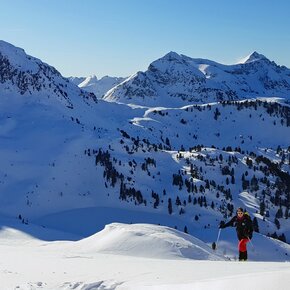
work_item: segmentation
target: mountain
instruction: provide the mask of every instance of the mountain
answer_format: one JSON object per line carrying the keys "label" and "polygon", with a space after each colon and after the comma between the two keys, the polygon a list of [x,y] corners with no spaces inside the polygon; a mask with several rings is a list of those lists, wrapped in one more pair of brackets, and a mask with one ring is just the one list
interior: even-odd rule
{"label": "mountain", "polygon": [[244,58],[243,58],[237,63],[244,64],[258,61],[262,61],[270,63],[270,62],[264,55],[257,53],[259,52],[254,51],[254,52],[250,54]]}
{"label": "mountain", "polygon": [[105,94],[108,91],[125,80],[127,78],[105,76],[98,80],[96,76],[94,75],[93,75],[86,78],[80,83],[78,85],[79,87],[88,92],[90,92],[94,93],[97,97],[98,98],[102,98]]}
{"label": "mountain", "polygon": [[192,103],[206,103],[219,101],[236,100],[257,97],[280,97],[290,99],[290,70],[283,66],[278,65],[257,52],[253,53],[243,60],[243,62],[235,65],[225,65],[212,61],[204,59],[196,59],[170,52],[163,57],[151,63],[146,72],[139,72],[129,78],[121,84],[109,91],[103,98],[108,101],[116,101],[124,103],[132,103],[145,106],[158,106],[171,107],[182,106]]}
{"label": "mountain", "polygon": [[[90,175],[86,177],[86,168],[89,163],[84,158],[84,150],[89,145],[94,143],[95,139],[107,134],[108,128],[115,127],[122,124],[118,117],[113,119],[120,107],[116,105],[108,107],[103,101],[98,102],[94,94],[86,92],[70,82],[52,67],[35,58],[28,55],[23,50],[1,40],[0,47],[0,148],[1,164],[0,177],[2,205],[1,212],[26,215],[26,211],[33,215],[50,212],[53,208],[58,209],[58,205],[48,203],[54,198],[55,194],[61,196],[68,193],[67,200],[58,204],[63,209],[74,207],[73,204],[77,205],[76,201],[70,200],[71,195],[81,196],[90,190],[88,188],[81,190],[86,179],[93,179]],[[97,182],[89,183],[92,188],[97,186]],[[111,129],[109,138],[115,138]],[[81,198],[88,206],[90,201]],[[126,107],[121,114],[127,114]],[[111,115],[109,125],[107,115]],[[65,187],[69,191],[62,192]]]}
{"label": "mountain", "polygon": [[54,68],[44,63],[38,59],[27,55],[23,49],[14,46],[4,41],[0,41],[0,86],[1,94],[9,98],[14,95],[19,94],[29,99],[30,96],[36,95],[39,102],[60,102],[69,108],[70,108],[81,99],[92,101],[96,102],[96,98],[93,94],[89,94],[83,91],[74,85],[65,78]]}
{"label": "mountain", "polygon": [[70,79],[68,80],[74,83],[74,84],[78,86],[79,84],[83,82],[86,78],[87,77],[75,77],[71,76],[67,78]]}
{"label": "mountain", "polygon": [[[272,241],[270,236],[285,242],[290,240],[289,210],[290,168],[290,107],[287,100],[275,97],[261,97],[189,104],[162,93],[183,87],[176,84],[186,83],[190,75],[192,85],[217,83],[218,75],[210,74],[213,68],[219,68],[223,66],[209,61],[188,59],[173,52],[151,65],[150,72],[138,73],[111,90],[106,96],[134,82],[137,91],[152,90],[153,99],[143,98],[146,105],[163,102],[168,106],[142,107],[135,98],[128,100],[132,105],[98,99],[92,94],[85,92],[63,77],[51,67],[32,57],[26,55],[23,50],[2,42],[1,50],[0,123],[0,199],[0,214],[18,219],[26,225],[36,224],[81,236],[93,235],[107,224],[115,222],[159,224],[187,232],[209,244],[216,240],[219,222],[232,218],[238,205],[246,208],[255,222],[256,233],[253,242]],[[227,250],[226,256],[233,260],[236,247],[235,233],[232,228],[222,232],[221,243]],[[233,68],[249,66],[260,76],[265,68],[276,64],[263,60],[252,60],[248,63],[231,66]],[[274,245],[279,249],[279,261],[289,260],[286,243],[278,243]],[[208,68],[201,69],[197,63],[208,63]],[[227,72],[230,81],[238,74]],[[204,93],[207,101],[214,95]],[[273,260],[273,256],[265,255],[265,260]],[[137,78],[142,76],[144,83],[138,83]],[[251,254],[252,259],[261,260],[258,256]],[[205,78],[205,72],[209,72],[209,82]],[[158,85],[153,79],[158,75]],[[280,68],[286,74],[287,68]],[[185,106],[172,106],[181,103]]]}

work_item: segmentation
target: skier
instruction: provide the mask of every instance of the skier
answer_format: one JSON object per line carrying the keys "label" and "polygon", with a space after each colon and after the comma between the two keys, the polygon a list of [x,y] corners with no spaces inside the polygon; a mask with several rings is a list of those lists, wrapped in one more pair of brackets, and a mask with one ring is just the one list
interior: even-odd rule
{"label": "skier", "polygon": [[227,224],[223,220],[220,224],[219,229],[223,229],[229,226],[236,227],[237,235],[239,242],[238,246],[239,254],[239,261],[246,261],[248,257],[247,256],[247,244],[252,238],[253,230],[252,221],[248,213],[243,210],[240,206],[237,210],[237,215],[232,218]]}

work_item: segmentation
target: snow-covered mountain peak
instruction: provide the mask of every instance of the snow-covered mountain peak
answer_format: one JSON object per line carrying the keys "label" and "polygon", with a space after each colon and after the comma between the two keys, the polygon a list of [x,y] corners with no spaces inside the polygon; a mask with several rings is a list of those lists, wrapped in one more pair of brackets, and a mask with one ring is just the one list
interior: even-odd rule
{"label": "snow-covered mountain peak", "polygon": [[200,78],[201,82],[204,77],[203,73],[199,71],[199,69],[192,65],[186,56],[180,55],[175,52],[171,51],[164,56],[151,63],[149,66],[148,71],[152,72],[157,78],[161,78],[161,83],[165,78],[159,74],[166,74],[167,76],[166,78],[176,79],[176,74],[185,78]]}
{"label": "snow-covered mountain peak", "polygon": [[70,81],[76,85],[78,86],[80,84],[84,81],[85,81],[86,77],[79,77],[69,76],[71,77],[67,77],[69,81]]}
{"label": "snow-covered mountain peak", "polygon": [[[94,75],[91,75],[78,84],[79,87],[84,90],[88,92],[91,92],[95,94],[97,98],[99,98],[103,97],[105,93],[106,93],[111,89],[119,84],[125,80],[125,78],[119,77],[112,77],[107,75],[99,79]],[[75,82],[75,78],[70,78],[71,82]]]}
{"label": "snow-covered mountain peak", "polygon": [[10,64],[16,68],[20,69],[21,70],[26,70],[32,72],[37,72],[39,65],[41,62],[39,59],[29,56],[25,53],[24,49],[16,47],[13,45],[2,40],[0,40],[0,54],[1,66],[1,70],[2,72],[2,68],[5,61],[9,60]]}
{"label": "snow-covered mountain peak", "polygon": [[239,63],[241,64],[252,63],[250,62],[260,61],[262,60],[268,62],[269,64],[270,60],[269,59],[264,56],[264,55],[259,53],[256,51],[253,52],[247,56],[245,58],[241,59]]}
{"label": "snow-covered mountain peak", "polygon": [[83,91],[67,79],[62,76],[55,68],[34,57],[27,55],[23,49],[14,46],[4,41],[0,41],[0,89],[4,95],[8,97],[20,95],[30,96],[34,96],[33,101],[48,103],[58,103],[60,102],[67,107],[71,108],[82,98],[87,101],[89,99],[96,101],[94,94],[89,94]]}
{"label": "snow-covered mountain peak", "polygon": [[290,99],[290,70],[285,67],[279,66],[273,61],[271,61],[261,54],[255,51],[238,64],[232,65],[226,65],[205,59],[195,59],[184,55],[180,55],[174,52],[169,52],[168,54],[152,62],[149,66],[147,71],[138,73],[125,81],[121,84],[108,92],[104,97],[105,100],[129,103],[145,106],[163,106],[167,107],[182,106],[194,103],[199,103],[234,100],[256,97],[279,97]]}
{"label": "snow-covered mountain peak", "polygon": [[93,84],[99,80],[97,79],[96,75],[90,75],[92,76],[88,76],[84,81],[79,84],[79,87],[83,87]]}
{"label": "snow-covered mountain peak", "polygon": [[170,51],[170,52],[166,54],[166,55],[162,58],[167,60],[170,61],[180,61],[182,60],[182,56],[177,53],[173,51]]}

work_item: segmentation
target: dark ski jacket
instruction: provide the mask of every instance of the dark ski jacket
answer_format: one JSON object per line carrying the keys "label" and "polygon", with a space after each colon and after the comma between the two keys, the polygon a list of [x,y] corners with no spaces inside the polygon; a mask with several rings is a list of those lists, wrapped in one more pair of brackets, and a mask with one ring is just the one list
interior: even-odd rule
{"label": "dark ski jacket", "polygon": [[246,213],[244,213],[244,214],[241,218],[237,216],[234,216],[228,223],[222,224],[221,224],[220,228],[225,228],[230,226],[235,227],[236,227],[237,235],[239,240],[247,238],[252,238],[253,230],[252,220],[251,220],[250,216]]}

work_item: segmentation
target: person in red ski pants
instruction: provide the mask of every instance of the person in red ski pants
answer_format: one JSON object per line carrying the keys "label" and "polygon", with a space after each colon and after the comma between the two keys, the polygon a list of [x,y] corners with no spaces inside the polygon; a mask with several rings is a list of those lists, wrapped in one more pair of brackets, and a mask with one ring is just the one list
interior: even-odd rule
{"label": "person in red ski pants", "polygon": [[235,227],[236,227],[237,235],[239,241],[238,245],[239,255],[239,261],[245,261],[248,259],[247,250],[247,243],[252,239],[253,229],[252,221],[248,213],[243,210],[240,206],[237,210],[237,214],[227,223],[226,223],[222,221],[220,224],[219,228],[222,229],[230,226]]}

